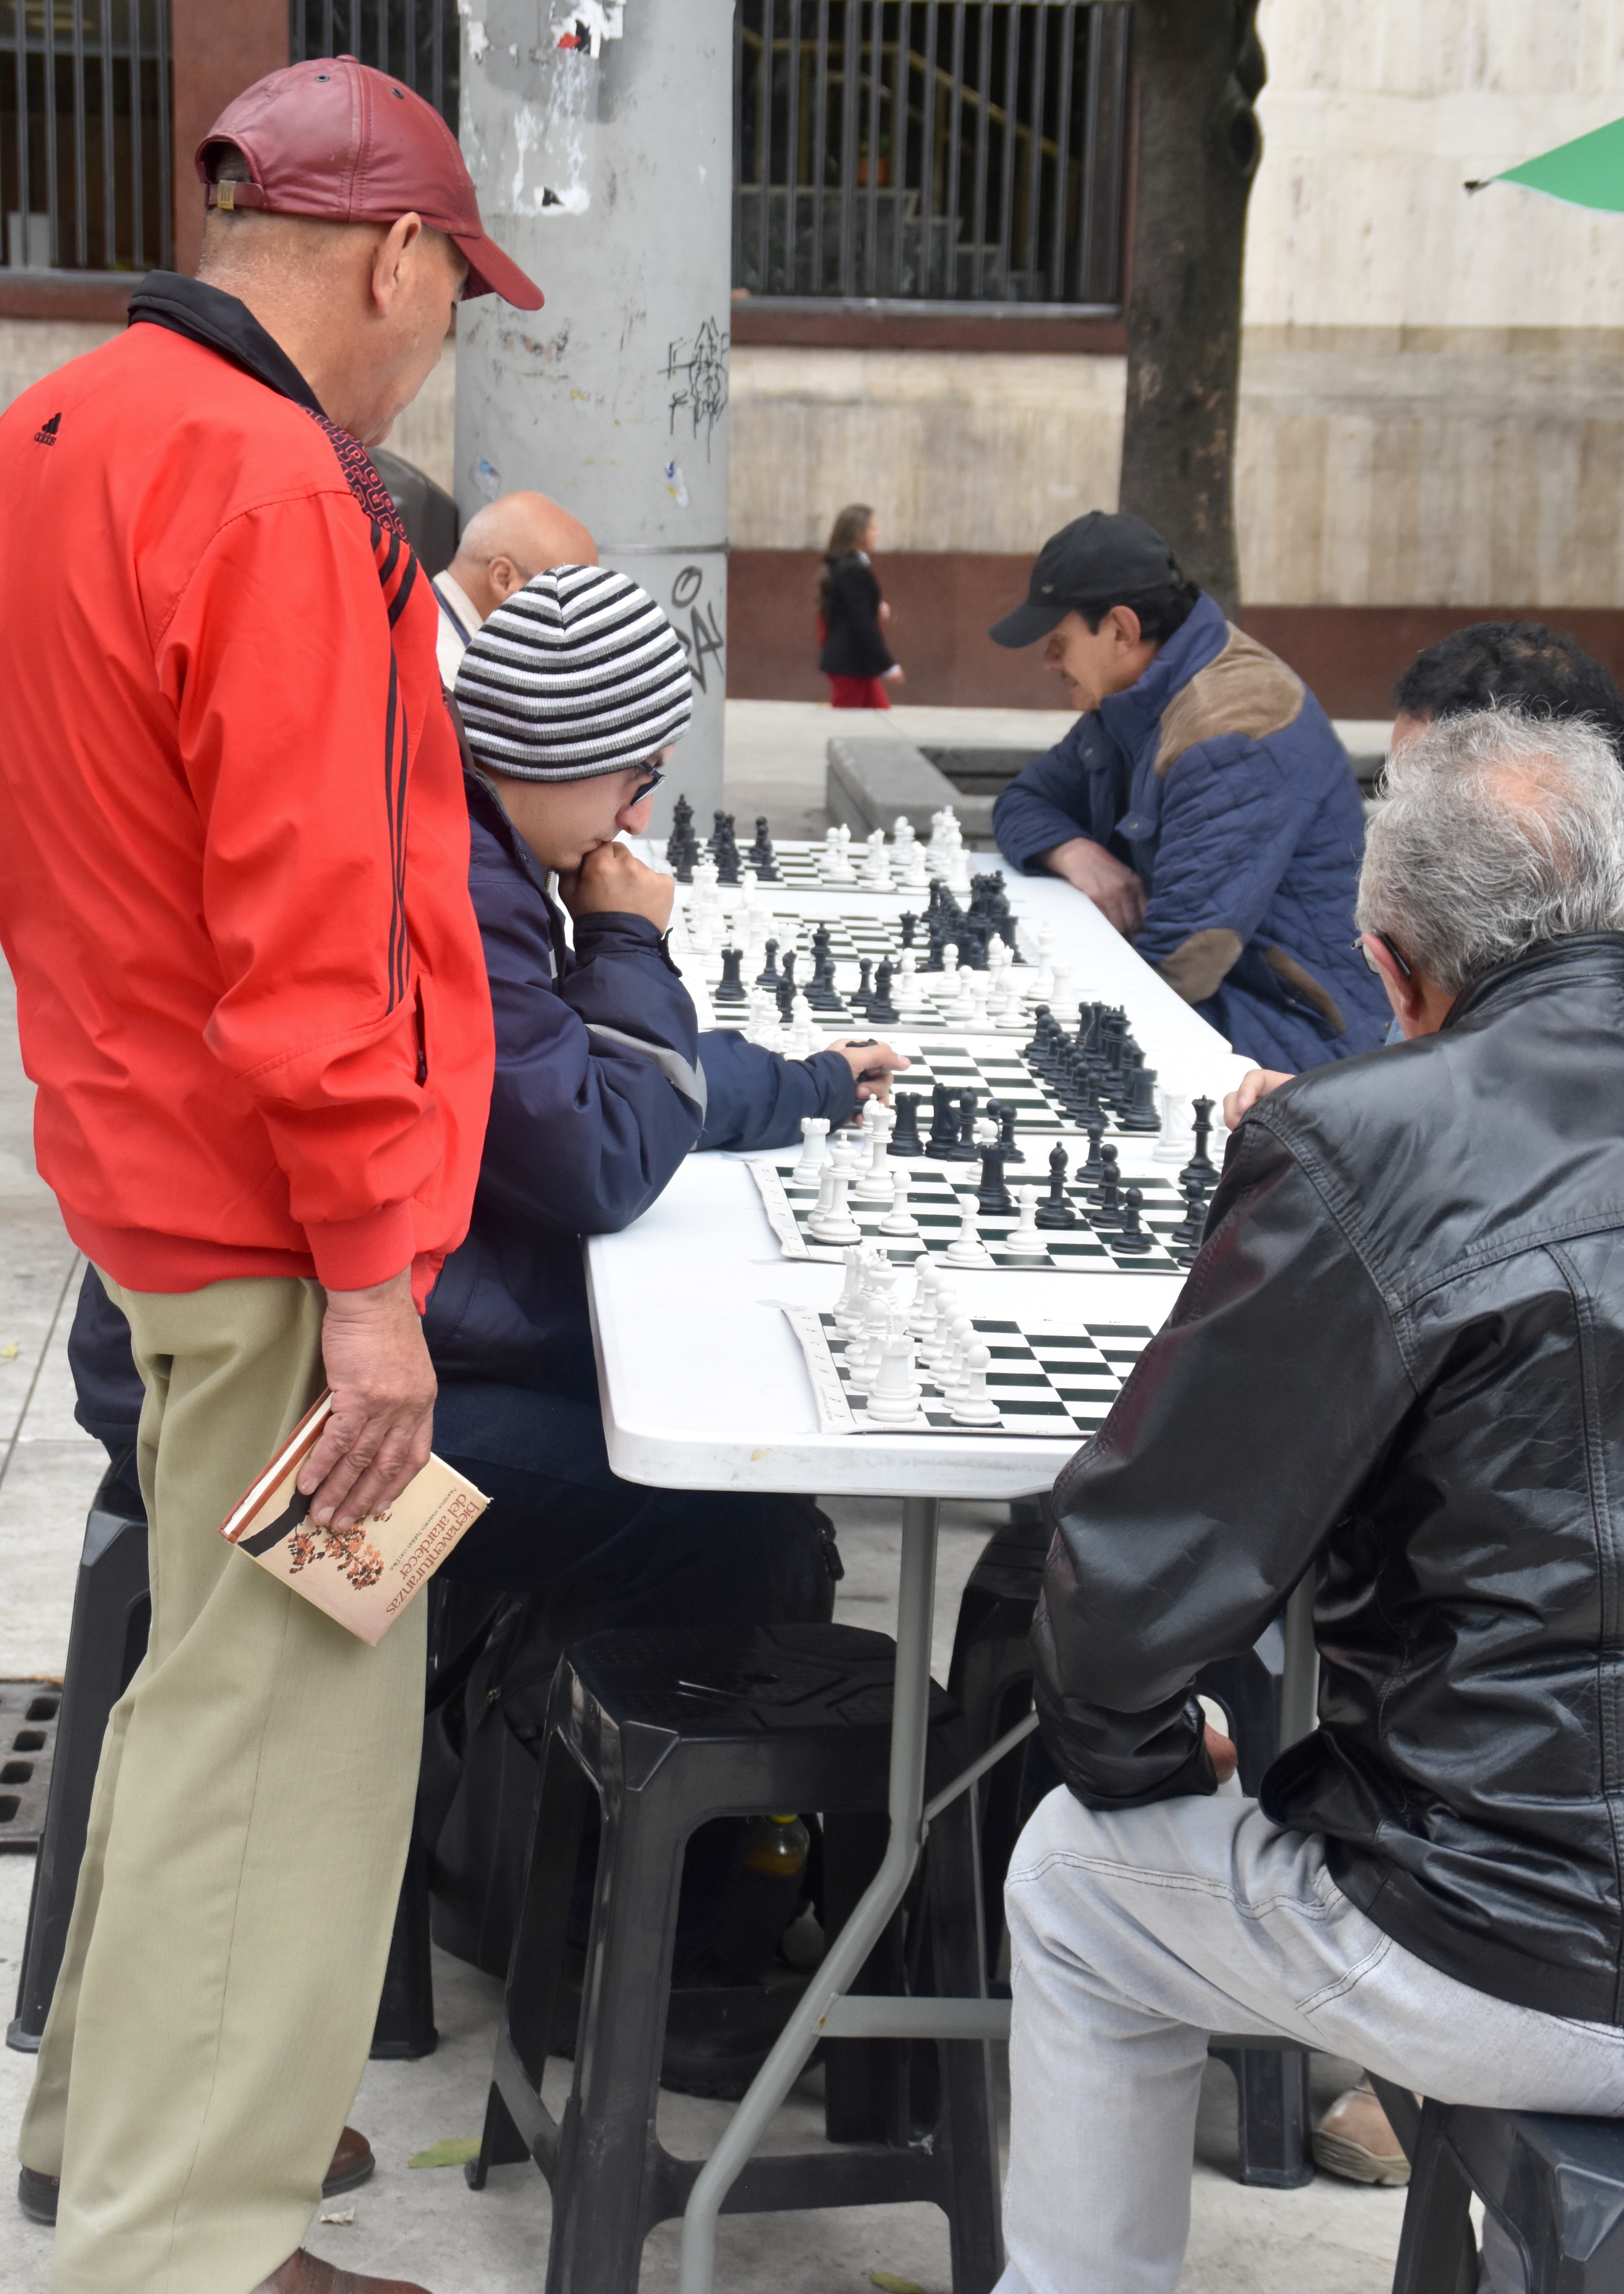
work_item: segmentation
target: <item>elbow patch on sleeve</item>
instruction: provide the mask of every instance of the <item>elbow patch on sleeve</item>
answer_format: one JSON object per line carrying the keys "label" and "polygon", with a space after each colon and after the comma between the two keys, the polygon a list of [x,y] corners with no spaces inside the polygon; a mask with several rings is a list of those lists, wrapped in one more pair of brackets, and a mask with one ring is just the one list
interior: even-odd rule
{"label": "elbow patch on sleeve", "polygon": [[1278,947],[1266,951],[1265,960],[1271,970],[1285,982],[1297,1000],[1310,1007],[1335,1037],[1345,1034],[1345,1021],[1335,998],[1303,965]]}
{"label": "elbow patch on sleeve", "polygon": [[1214,927],[1196,931],[1155,966],[1158,973],[1187,1004],[1197,1005],[1212,995],[1241,955],[1244,944],[1239,935],[1228,928]]}

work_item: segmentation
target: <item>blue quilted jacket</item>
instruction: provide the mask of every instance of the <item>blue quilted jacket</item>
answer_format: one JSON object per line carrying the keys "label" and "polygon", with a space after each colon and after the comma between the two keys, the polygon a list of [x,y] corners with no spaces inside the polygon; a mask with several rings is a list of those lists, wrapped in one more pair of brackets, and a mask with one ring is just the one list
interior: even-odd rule
{"label": "blue quilted jacket", "polygon": [[1082,834],[1134,867],[1147,889],[1146,911],[1136,949],[1248,1060],[1289,1072],[1361,1053],[1383,1042],[1390,1016],[1383,990],[1353,948],[1355,886],[1363,849],[1363,818],[1357,785],[1329,720],[1295,672],[1225,619],[1216,601],[1206,595],[1133,687],[1081,717],[1060,744],[1021,773],[997,801],[993,829],[1004,858],[1022,872],[1037,873],[1040,853]]}

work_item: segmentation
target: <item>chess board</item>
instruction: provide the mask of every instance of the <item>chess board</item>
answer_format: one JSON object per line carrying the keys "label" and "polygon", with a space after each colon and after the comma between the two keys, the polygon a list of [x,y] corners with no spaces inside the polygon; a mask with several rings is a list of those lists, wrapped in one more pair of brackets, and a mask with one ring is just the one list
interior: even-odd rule
{"label": "chess board", "polygon": [[[775,913],[768,929],[781,953],[791,948],[799,950],[796,971],[803,984],[811,973],[810,952],[814,932],[822,925],[829,929],[829,951],[837,964],[852,966],[852,985],[857,981],[856,967],[861,959],[897,961],[902,951],[898,914],[843,912],[824,915]],[[737,933],[731,940],[718,939],[717,945],[697,957],[708,987],[713,988],[721,979],[721,946],[743,946]],[[915,963],[922,964],[930,945],[922,923],[915,934]],[[742,932],[742,910],[735,919]]]}
{"label": "chess board", "polygon": [[921,1364],[921,1422],[912,1428],[868,1424],[862,1390],[853,1386],[846,1370],[840,1333],[832,1314],[810,1307],[785,1306],[783,1310],[802,1349],[816,1403],[821,1430],[827,1433],[997,1436],[1084,1440],[1097,1433],[1153,1332],[1148,1325],[1133,1322],[1084,1321],[1077,1328],[1028,1319],[972,1316],[974,1331],[991,1354],[987,1392],[1000,1408],[1002,1425],[955,1425],[939,1387]]}
{"label": "chess board", "polygon": [[[1092,1204],[1085,1190],[1073,1184],[1065,1191],[1080,1220],[1072,1229],[1042,1229],[1043,1257],[1016,1256],[1008,1245],[1018,1219],[1014,1214],[978,1214],[979,1238],[992,1254],[992,1266],[1030,1273],[1149,1273],[1181,1277],[1186,1271],[1165,1238],[1181,1220],[1185,1205],[1173,1179],[1130,1175],[1125,1183],[1139,1188],[1144,1200],[1141,1221],[1154,1239],[1150,1248],[1135,1253],[1118,1249],[1113,1231],[1088,1224]],[[865,1243],[877,1244],[898,1265],[911,1265],[923,1255],[943,1259],[962,1224],[958,1193],[976,1192],[980,1161],[949,1164],[922,1163],[910,1157],[905,1160],[910,1176],[909,1209],[920,1226],[918,1236],[893,1237],[881,1231],[888,1207],[849,1200],[847,1206]],[[839,1264],[846,1247],[818,1241],[807,1232],[806,1220],[817,1203],[816,1188],[792,1184],[793,1160],[752,1159],[749,1166],[784,1257]],[[1004,1173],[1008,1186],[1039,1185],[1041,1197],[1048,1195],[1046,1163],[1035,1167],[1008,1165]]]}

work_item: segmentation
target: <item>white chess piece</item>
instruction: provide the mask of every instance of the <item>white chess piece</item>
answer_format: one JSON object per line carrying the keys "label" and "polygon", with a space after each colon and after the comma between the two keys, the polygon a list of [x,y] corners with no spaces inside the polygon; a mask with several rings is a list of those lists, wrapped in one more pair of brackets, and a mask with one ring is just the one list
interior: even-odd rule
{"label": "white chess piece", "polygon": [[1068,967],[1058,966],[1054,973],[1052,993],[1049,999],[1052,1014],[1068,1034],[1076,1028],[1078,1016],[1078,1004],[1074,993],[1072,972]]}
{"label": "white chess piece", "polygon": [[922,1341],[931,1341],[936,1328],[940,1277],[932,1259],[927,1255],[919,1261],[908,1326],[912,1333]]}
{"label": "white chess piece", "polygon": [[862,1298],[861,1289],[863,1267],[861,1249],[854,1244],[841,1252],[845,1273],[843,1287],[832,1311],[837,1328],[848,1332],[860,1326],[862,1315]]}
{"label": "white chess piece", "polygon": [[806,1117],[800,1122],[802,1143],[800,1159],[790,1177],[790,1185],[808,1188],[817,1185],[828,1152],[829,1118]]}
{"label": "white chess piece", "polygon": [[980,1239],[978,1228],[978,1206],[974,1194],[967,1193],[958,1196],[962,1215],[961,1229],[945,1254],[947,1262],[956,1265],[986,1265],[993,1263],[992,1255]]}
{"label": "white chess piece", "polygon": [[989,1025],[989,1007],[993,980],[987,972],[971,972],[969,976],[970,1011],[969,1025],[972,1032],[986,1032]]}
{"label": "white chess piece", "polygon": [[922,1387],[915,1375],[914,1349],[898,1316],[892,1315],[881,1346],[877,1371],[867,1391],[867,1415],[872,1423],[909,1425],[918,1418]]}
{"label": "white chess piece", "polygon": [[1047,1254],[1043,1235],[1035,1224],[1035,1214],[1039,1195],[1038,1188],[1032,1186],[1022,1186],[1014,1191],[1019,1214],[1017,1224],[1007,1239],[1004,1247],[1006,1252],[1016,1257],[1045,1257]]}
{"label": "white chess piece", "polygon": [[832,1162],[822,1167],[818,1203],[807,1217],[807,1232],[819,1242],[844,1244],[860,1241],[862,1230],[851,1214],[846,1199],[851,1175],[849,1168],[840,1169]]}
{"label": "white chess piece", "polygon": [[974,982],[984,975],[974,974],[968,967],[962,967],[954,974],[954,993],[945,1007],[943,1016],[949,1024],[967,1028],[973,1024],[976,1010]]}
{"label": "white chess piece", "polygon": [[991,1353],[985,1344],[977,1341],[967,1349],[964,1377],[960,1389],[950,1403],[953,1423],[966,1425],[1002,1425],[1002,1414],[987,1390],[987,1377]]}
{"label": "white chess piece", "polygon": [[891,1208],[880,1224],[880,1233],[889,1237],[917,1238],[921,1232],[918,1221],[910,1209],[909,1200],[911,1179],[905,1166],[899,1163],[889,1175],[892,1188]]}
{"label": "white chess piece", "polygon": [[837,826],[827,833],[822,865],[824,882],[835,884],[851,884],[857,880],[849,855],[850,831],[843,826]]}
{"label": "white chess piece", "polygon": [[889,1206],[894,1200],[894,1184],[888,1159],[889,1135],[895,1118],[891,1110],[876,1099],[865,1102],[864,1121],[867,1144],[866,1165],[852,1187],[853,1201]]}
{"label": "white chess piece", "polygon": [[955,1312],[952,1316],[938,1382],[945,1395],[950,1396],[962,1386],[968,1350],[976,1341],[973,1322],[968,1314]]}
{"label": "white chess piece", "polygon": [[1164,1089],[1158,1094],[1161,1135],[1150,1156],[1153,1161],[1181,1166],[1189,1160],[1194,1150],[1193,1117],[1190,1095],[1181,1089]]}
{"label": "white chess piece", "polygon": [[950,1284],[938,1270],[935,1326],[929,1344],[928,1361],[933,1375],[944,1390],[952,1374],[954,1362],[953,1330],[958,1310],[956,1296]]}
{"label": "white chess piece", "polygon": [[1035,1002],[1052,1002],[1054,984],[1053,956],[1053,928],[1052,923],[1044,922],[1039,928],[1037,942],[1036,974],[1029,992]]}
{"label": "white chess piece", "polygon": [[821,1047],[821,1040],[811,1008],[803,992],[798,991],[793,1001],[792,1019],[792,1045],[790,1055],[797,1060],[805,1060]]}
{"label": "white chess piece", "polygon": [[898,1013],[905,1015],[917,1013],[926,1006],[926,999],[918,978],[914,950],[910,948],[902,951],[892,985],[892,1001]]}

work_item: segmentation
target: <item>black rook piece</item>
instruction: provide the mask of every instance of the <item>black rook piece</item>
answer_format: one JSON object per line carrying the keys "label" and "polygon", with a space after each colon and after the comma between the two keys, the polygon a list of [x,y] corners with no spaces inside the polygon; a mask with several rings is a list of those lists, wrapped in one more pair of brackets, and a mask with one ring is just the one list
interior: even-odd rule
{"label": "black rook piece", "polygon": [[1133,1069],[1127,1104],[1119,1119],[1121,1129],[1127,1132],[1152,1132],[1161,1128],[1156,1108],[1157,1071],[1140,1064]]}
{"label": "black rook piece", "polygon": [[932,1121],[928,1143],[922,1151],[928,1159],[938,1160],[950,1159],[957,1144],[958,1128],[953,1094],[948,1086],[938,1083],[932,1086]]}
{"label": "black rook piece", "polygon": [[1077,1224],[1077,1213],[1067,1199],[1065,1191],[1068,1160],[1066,1150],[1057,1143],[1049,1155],[1050,1182],[1049,1196],[1035,1211],[1035,1223],[1041,1228],[1067,1228]]}
{"label": "black rook piece", "polygon": [[1004,1181],[1002,1151],[996,1139],[978,1146],[981,1167],[981,1177],[976,1198],[979,1210],[987,1215],[1014,1215],[1015,1206]]}
{"label": "black rook piece", "polygon": [[712,1001],[717,1004],[739,1004],[747,1001],[747,994],[741,979],[741,968],[743,956],[743,950],[730,948],[721,950],[722,975],[719,984],[713,992]]}
{"label": "black rook piece", "polygon": [[921,1094],[897,1093],[895,1102],[897,1119],[888,1143],[888,1154],[898,1156],[922,1156],[924,1152],[918,1128],[918,1110],[922,1102]]}

